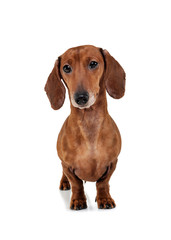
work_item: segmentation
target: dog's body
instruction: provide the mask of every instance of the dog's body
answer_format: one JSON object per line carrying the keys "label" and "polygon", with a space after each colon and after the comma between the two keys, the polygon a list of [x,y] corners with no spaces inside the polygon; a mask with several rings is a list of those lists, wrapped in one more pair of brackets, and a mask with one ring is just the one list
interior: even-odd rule
{"label": "dog's body", "polygon": [[[64,165],[75,170],[75,174],[81,179],[87,181],[97,181],[104,174],[106,170],[112,163],[116,165],[117,160],[117,156],[119,155],[121,144],[121,140],[120,135],[118,129],[116,125],[105,109],[102,109],[101,104],[97,102],[94,106],[89,109],[81,110],[77,109],[73,110],[71,114],[67,119],[64,124],[58,138],[57,146],[58,154]],[[103,116],[102,111],[106,112]],[[105,104],[103,108],[106,108]]]}
{"label": "dog's body", "polygon": [[89,181],[96,181],[97,191],[97,196],[96,198],[99,208],[114,208],[115,204],[109,193],[109,186],[108,182],[116,166],[117,160],[121,147],[121,139],[119,131],[115,123],[109,115],[107,110],[106,89],[113,98],[119,98],[124,95],[125,85],[125,75],[124,71],[117,61],[105,50],[100,49],[89,45],[70,49],[63,54],[57,61],[50,75],[46,84],[45,89],[49,98],[51,105],[54,109],[59,109],[63,104],[65,96],[65,89],[61,81],[61,77],[68,89],[71,103],[71,113],[65,122],[58,136],[57,147],[58,155],[62,162],[63,170],[63,176],[60,185],[60,190],[65,190],[69,189],[71,183],[72,191],[72,195],[70,207],[73,209],[82,209],[87,207],[84,192],[82,180]]}

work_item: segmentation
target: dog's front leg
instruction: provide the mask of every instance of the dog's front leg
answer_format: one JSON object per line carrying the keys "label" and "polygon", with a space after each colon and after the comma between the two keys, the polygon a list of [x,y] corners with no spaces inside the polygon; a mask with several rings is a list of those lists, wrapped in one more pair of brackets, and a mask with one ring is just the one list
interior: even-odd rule
{"label": "dog's front leg", "polygon": [[70,208],[75,210],[79,210],[87,208],[86,199],[84,192],[83,183],[83,181],[76,176],[74,172],[74,170],[69,167],[68,167],[63,164],[63,169],[64,173],[67,177],[68,178],[70,183],[71,183],[72,195],[70,204]]}
{"label": "dog's front leg", "polygon": [[96,199],[98,206],[98,208],[103,209],[110,209],[115,207],[116,205],[114,201],[110,195],[109,190],[109,180],[112,174],[116,167],[116,162],[114,163],[112,163],[107,169],[103,176],[96,182],[97,194]]}

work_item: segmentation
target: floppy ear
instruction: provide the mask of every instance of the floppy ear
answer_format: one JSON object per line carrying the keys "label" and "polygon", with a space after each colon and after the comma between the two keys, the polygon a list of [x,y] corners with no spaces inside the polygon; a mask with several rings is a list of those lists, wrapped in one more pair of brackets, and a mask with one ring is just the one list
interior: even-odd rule
{"label": "floppy ear", "polygon": [[44,89],[45,89],[47,95],[51,104],[51,107],[55,110],[56,110],[62,107],[63,104],[65,99],[65,93],[66,91],[64,86],[61,80],[60,71],[59,69],[60,65],[60,59],[59,59],[57,60],[56,61],[54,67],[52,71],[49,76]]}
{"label": "floppy ear", "polygon": [[109,95],[114,98],[117,99],[121,98],[124,94],[125,90],[125,73],[123,69],[119,63],[109,54],[107,50],[102,50],[103,58],[104,56],[105,66],[105,75],[104,73],[105,83],[106,89]]}

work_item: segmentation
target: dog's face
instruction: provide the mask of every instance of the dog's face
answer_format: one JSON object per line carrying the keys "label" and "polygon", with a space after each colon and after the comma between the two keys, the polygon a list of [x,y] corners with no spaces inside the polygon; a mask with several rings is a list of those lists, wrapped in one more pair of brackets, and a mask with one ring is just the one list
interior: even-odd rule
{"label": "dog's face", "polygon": [[93,46],[82,46],[67,50],[60,58],[60,72],[69,90],[70,99],[73,106],[81,109],[88,108],[95,103],[97,97],[99,92],[99,85],[104,69],[104,62],[103,57],[99,49]]}
{"label": "dog's face", "polygon": [[123,69],[117,61],[105,50],[89,45],[77,47],[68,50],[62,55],[58,58],[45,86],[45,90],[51,103],[52,109],[59,109],[63,104],[65,97],[65,88],[61,80],[62,78],[65,83],[69,91],[70,99],[73,106],[81,109],[88,108],[94,104],[98,96],[100,88],[100,82],[103,77],[105,84],[106,89],[110,96],[114,98],[119,98],[124,95],[125,87],[125,73]]}

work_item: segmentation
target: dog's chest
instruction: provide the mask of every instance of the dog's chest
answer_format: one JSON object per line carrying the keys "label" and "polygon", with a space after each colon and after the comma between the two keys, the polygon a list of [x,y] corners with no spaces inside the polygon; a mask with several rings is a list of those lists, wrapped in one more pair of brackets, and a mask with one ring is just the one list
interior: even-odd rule
{"label": "dog's chest", "polygon": [[79,145],[72,151],[67,151],[65,160],[71,168],[75,170],[75,174],[81,179],[88,181],[97,181],[103,174],[106,170],[110,163],[111,162],[115,159],[117,154],[117,150],[113,144],[112,145],[112,141],[108,142],[107,139],[105,144],[105,139],[99,138],[101,139],[94,138],[94,142],[90,141],[84,141]]}
{"label": "dog's chest", "polygon": [[106,165],[108,165],[108,159],[107,155],[99,151],[97,150],[99,149],[94,149],[91,147],[90,149],[80,148],[77,152],[74,160],[72,164],[72,166],[75,170],[75,174],[81,179],[88,181],[97,181],[102,175],[106,168]]}
{"label": "dog's chest", "polygon": [[67,132],[61,136],[60,141],[61,144],[59,148],[61,154],[57,153],[60,155],[61,160],[65,162],[69,167],[75,170],[75,174],[81,179],[89,181],[97,181],[103,174],[106,170],[110,163],[116,159],[119,153],[120,149],[120,138],[119,133],[116,128],[111,127],[111,119],[105,121],[101,124],[89,122],[87,126],[85,122],[84,125],[75,126],[75,129],[67,127]]}

